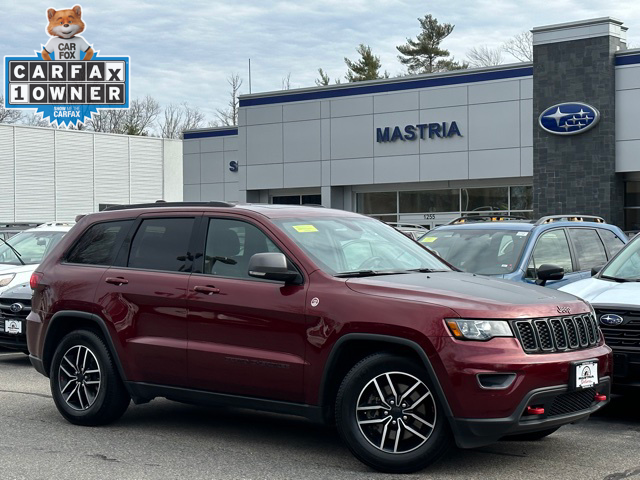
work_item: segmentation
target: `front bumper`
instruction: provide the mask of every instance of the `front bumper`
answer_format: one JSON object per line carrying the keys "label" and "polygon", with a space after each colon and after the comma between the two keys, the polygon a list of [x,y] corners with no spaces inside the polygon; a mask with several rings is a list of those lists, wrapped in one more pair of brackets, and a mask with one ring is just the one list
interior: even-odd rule
{"label": "front bumper", "polygon": [[[610,401],[611,383],[610,377],[603,377],[596,386],[582,390],[571,390],[566,386],[547,387],[531,391],[520,403],[512,415],[501,418],[452,418],[450,423],[458,446],[462,448],[474,448],[492,444],[506,436],[540,431],[586,420],[591,414],[604,406]],[[529,405],[543,406],[546,413],[539,415],[527,415],[527,409]],[[606,395],[606,401],[595,401],[595,393]]]}
{"label": "front bumper", "polygon": [[613,385],[614,391],[623,391],[630,388],[640,389],[640,351],[635,351],[612,347],[613,351],[614,372]]}
{"label": "front bumper", "polygon": [[27,346],[26,334],[17,334],[19,335],[7,334],[1,331],[0,336],[0,347],[7,348],[7,349],[23,351],[25,352],[28,351]]}

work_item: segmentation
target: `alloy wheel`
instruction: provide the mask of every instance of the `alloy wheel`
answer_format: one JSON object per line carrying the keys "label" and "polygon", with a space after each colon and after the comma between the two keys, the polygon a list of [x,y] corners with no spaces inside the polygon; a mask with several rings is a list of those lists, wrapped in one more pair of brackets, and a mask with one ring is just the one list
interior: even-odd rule
{"label": "alloy wheel", "polygon": [[101,371],[96,357],[92,351],[87,347],[83,345],[75,345],[67,350],[61,359],[58,373],[59,377],[59,386],[61,395],[68,406],[75,410],[83,411],[89,409],[95,402],[101,387]]}

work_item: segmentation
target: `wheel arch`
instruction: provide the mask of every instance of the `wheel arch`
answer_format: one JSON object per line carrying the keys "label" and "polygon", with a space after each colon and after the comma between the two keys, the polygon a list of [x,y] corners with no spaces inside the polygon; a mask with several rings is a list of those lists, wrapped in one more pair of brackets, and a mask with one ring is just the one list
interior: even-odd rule
{"label": "wheel arch", "polygon": [[44,370],[49,377],[51,364],[56,348],[62,338],[69,333],[75,330],[85,329],[93,332],[101,337],[104,341],[112,357],[122,381],[128,389],[127,378],[123,369],[114,344],[105,321],[97,315],[80,311],[65,310],[55,313],[49,323],[44,343],[42,359]]}
{"label": "wheel arch", "polygon": [[420,362],[424,367],[435,390],[443,406],[446,417],[452,419],[453,415],[446,396],[431,363],[422,347],[414,341],[405,338],[378,334],[352,333],[343,336],[336,341],[329,355],[322,377],[319,394],[320,403],[325,421],[330,422],[333,417],[334,403],[338,389],[346,373],[359,361],[369,355],[376,353],[388,353],[408,357]]}

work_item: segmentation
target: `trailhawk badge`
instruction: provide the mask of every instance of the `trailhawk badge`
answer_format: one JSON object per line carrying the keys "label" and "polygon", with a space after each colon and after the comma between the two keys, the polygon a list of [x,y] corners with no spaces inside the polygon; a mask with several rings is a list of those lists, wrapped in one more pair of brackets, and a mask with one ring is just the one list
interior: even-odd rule
{"label": "trailhawk badge", "polygon": [[129,57],[101,57],[80,34],[86,29],[81,6],[76,4],[73,8],[58,10],[51,8],[46,11],[47,25],[44,32],[51,37],[34,57],[5,57],[5,109],[32,109],[45,120],[60,127],[80,126],[102,109],[129,109]]}

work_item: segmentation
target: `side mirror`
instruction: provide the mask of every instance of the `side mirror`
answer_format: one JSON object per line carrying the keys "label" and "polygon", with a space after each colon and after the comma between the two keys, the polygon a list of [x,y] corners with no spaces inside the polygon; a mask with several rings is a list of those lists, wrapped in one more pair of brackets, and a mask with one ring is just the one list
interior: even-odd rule
{"label": "side mirror", "polygon": [[253,255],[250,259],[248,267],[248,274],[252,277],[285,282],[289,284],[300,284],[302,280],[300,274],[294,270],[289,270],[286,257],[281,253],[270,253],[258,253]]}
{"label": "side mirror", "polygon": [[591,268],[591,275],[592,277],[596,275],[603,269],[604,265],[598,265],[600,266],[595,266]]}
{"label": "side mirror", "polygon": [[541,286],[545,286],[547,281],[551,281],[560,280],[564,277],[564,268],[556,265],[546,264],[542,264],[537,270],[537,277],[536,284]]}

